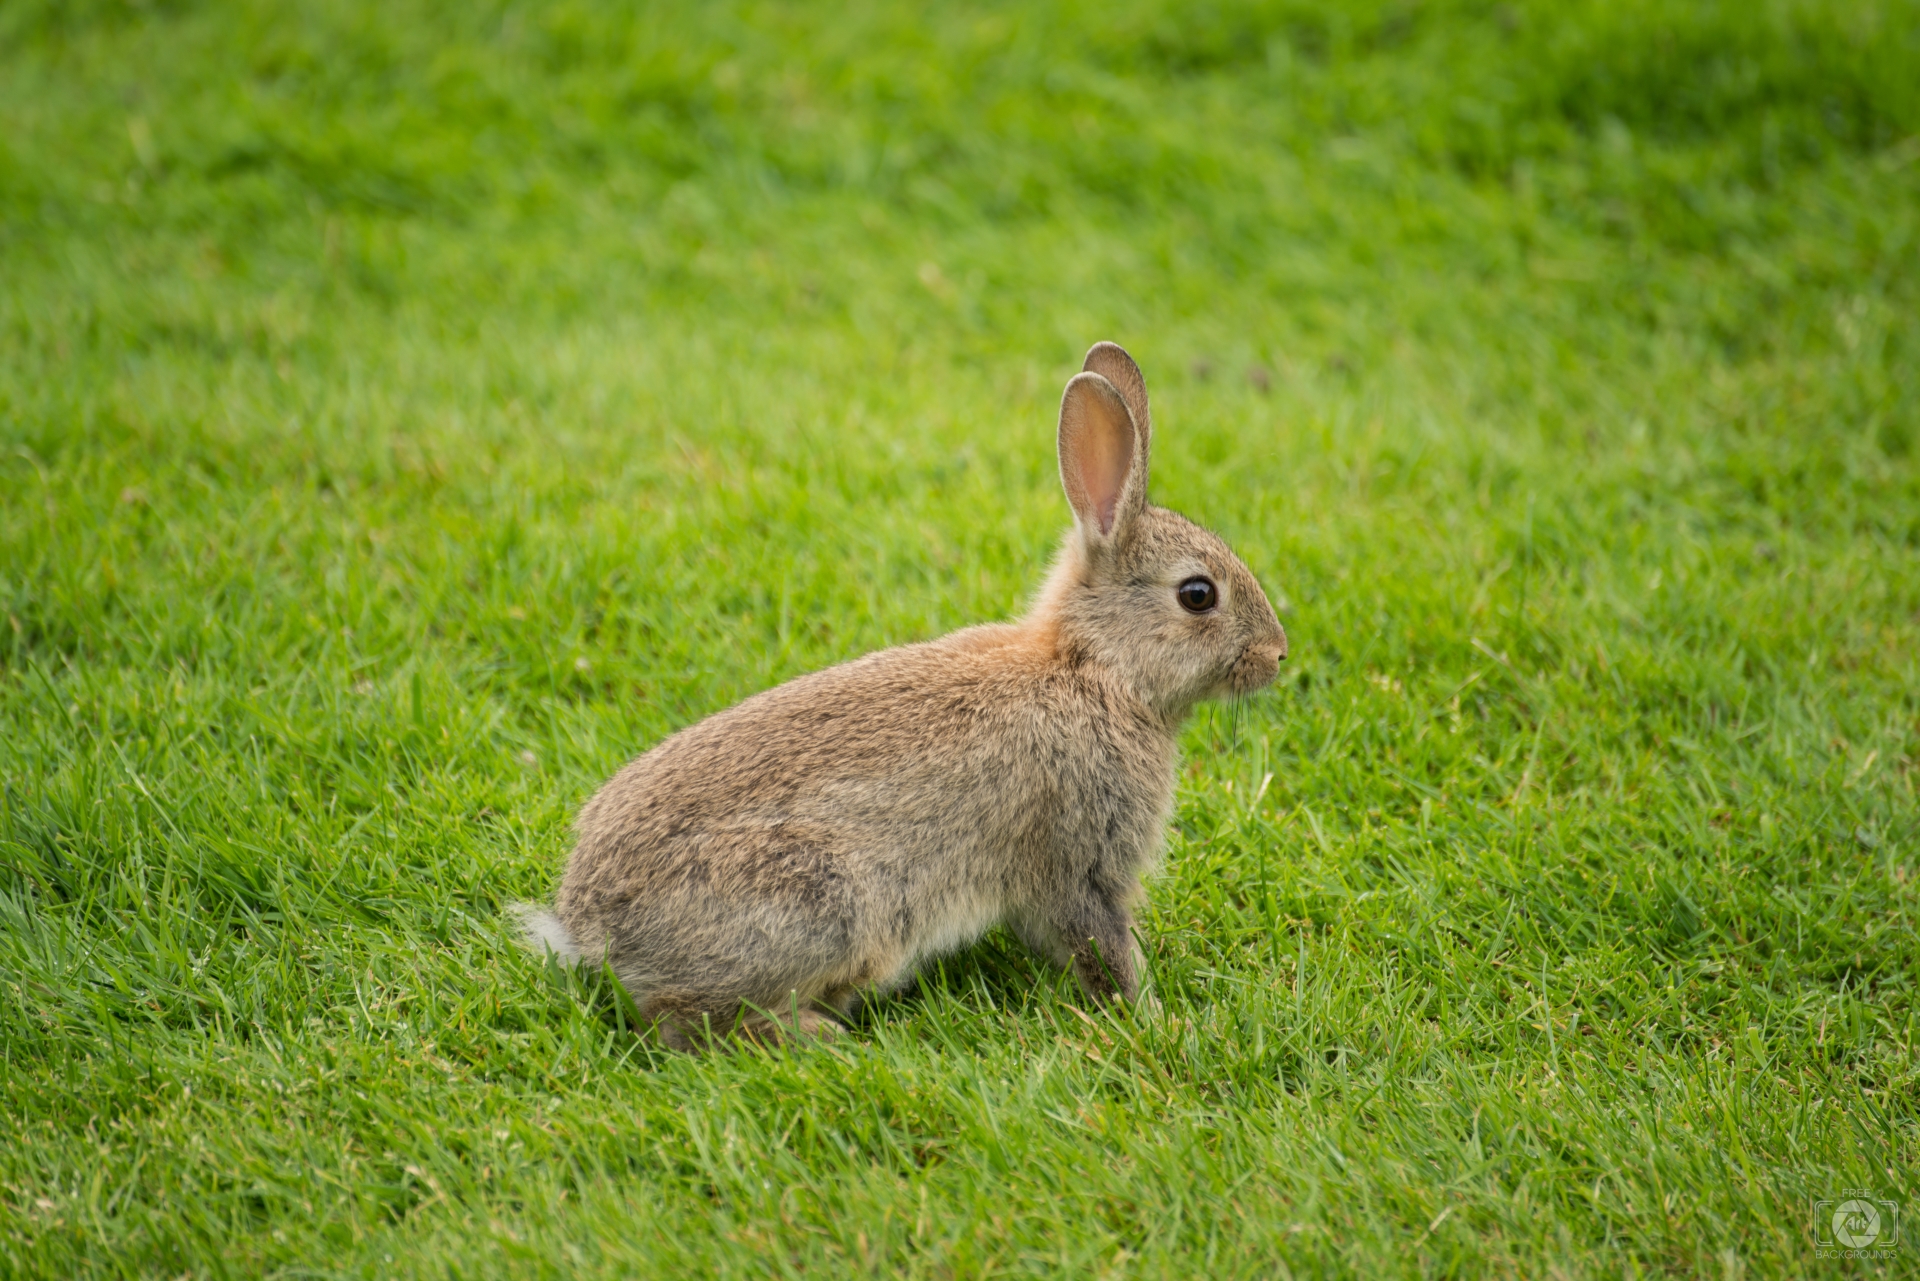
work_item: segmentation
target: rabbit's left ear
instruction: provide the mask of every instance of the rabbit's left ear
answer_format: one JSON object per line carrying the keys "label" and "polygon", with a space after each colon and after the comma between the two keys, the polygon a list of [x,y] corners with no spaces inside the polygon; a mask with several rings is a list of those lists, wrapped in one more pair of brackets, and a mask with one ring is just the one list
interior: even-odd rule
{"label": "rabbit's left ear", "polygon": [[1146,435],[1137,426],[1123,394],[1100,372],[1081,372],[1068,383],[1062,400],[1058,436],[1061,478],[1078,526],[1091,547],[1119,542],[1146,502]]}

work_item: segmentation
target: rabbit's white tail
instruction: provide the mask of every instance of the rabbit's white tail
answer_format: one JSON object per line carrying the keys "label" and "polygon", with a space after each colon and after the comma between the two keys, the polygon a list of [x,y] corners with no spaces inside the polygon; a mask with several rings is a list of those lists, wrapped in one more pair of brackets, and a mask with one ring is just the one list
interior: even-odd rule
{"label": "rabbit's white tail", "polygon": [[552,954],[564,964],[577,964],[581,957],[581,950],[565,927],[553,912],[539,904],[521,903],[512,905],[507,909],[519,922],[523,944],[538,955]]}

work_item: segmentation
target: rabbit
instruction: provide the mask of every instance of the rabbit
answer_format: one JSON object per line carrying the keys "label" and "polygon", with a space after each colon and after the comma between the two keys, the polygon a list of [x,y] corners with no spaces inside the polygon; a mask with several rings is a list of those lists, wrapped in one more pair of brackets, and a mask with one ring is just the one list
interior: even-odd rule
{"label": "rabbit", "polygon": [[1136,1000],[1143,970],[1131,929],[1142,877],[1156,863],[1175,794],[1177,732],[1197,700],[1256,692],[1275,677],[1288,640],[1257,579],[1218,536],[1147,500],[1151,429],[1145,380],[1126,351],[1100,342],[1063,391],[1057,437],[1059,468],[1074,522],[1027,617],[878,652],[797,678],[679,731],[625,766],[586,803],[553,908],[519,908],[528,944],[568,960],[606,961],[667,1045],[695,1050],[729,1034],[769,1040],[835,1035],[866,999],[907,986],[919,966],[1005,923],[1038,955],[1073,971],[1092,999]]}

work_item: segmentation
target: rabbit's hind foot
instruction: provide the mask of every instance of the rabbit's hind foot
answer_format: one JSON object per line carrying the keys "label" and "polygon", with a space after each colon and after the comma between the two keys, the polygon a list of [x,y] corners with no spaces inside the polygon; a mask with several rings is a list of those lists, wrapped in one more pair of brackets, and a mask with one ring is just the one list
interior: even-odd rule
{"label": "rabbit's hind foot", "polygon": [[794,1009],[771,1011],[743,1005],[735,1017],[721,1022],[706,1015],[662,1014],[654,1022],[663,1045],[682,1051],[724,1050],[745,1043],[769,1046],[830,1040],[846,1031],[843,1025],[831,1016],[806,1004]]}

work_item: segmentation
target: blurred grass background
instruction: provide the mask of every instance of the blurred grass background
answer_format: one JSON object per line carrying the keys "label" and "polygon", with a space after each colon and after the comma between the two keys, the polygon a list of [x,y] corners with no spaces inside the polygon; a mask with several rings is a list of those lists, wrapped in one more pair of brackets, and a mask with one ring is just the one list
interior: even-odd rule
{"label": "blurred grass background", "polygon": [[[1818,1258],[1809,1202],[1855,1186],[1915,1206],[1920,1110],[1914,1005],[1920,609],[1920,5],[1868,3],[844,5],[14,3],[0,13],[0,1259],[13,1275],[527,1276],[553,1274],[1792,1275],[1912,1264]],[[1144,926],[1166,1017],[1104,1015],[995,936],[832,1048],[695,1061],[637,1043],[605,981],[561,976],[514,949],[498,908],[555,884],[572,809],[621,762],[679,726],[799,671],[1021,609],[1066,518],[1050,452],[1059,387],[1099,337],[1132,350],[1156,398],[1156,497],[1228,535],[1281,604],[1295,653],[1275,691],[1196,719],[1170,849]]]}

